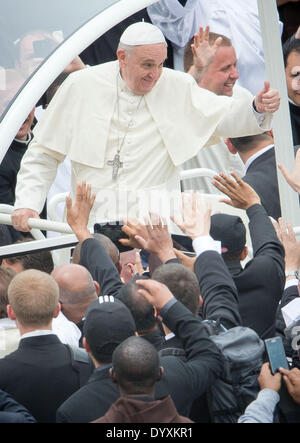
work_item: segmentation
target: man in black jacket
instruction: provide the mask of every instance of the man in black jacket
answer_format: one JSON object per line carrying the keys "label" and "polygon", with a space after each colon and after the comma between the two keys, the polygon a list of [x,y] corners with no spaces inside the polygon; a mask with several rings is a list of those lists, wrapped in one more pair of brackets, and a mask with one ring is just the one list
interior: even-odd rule
{"label": "man in black jacket", "polygon": [[[75,391],[80,388],[81,384],[86,383],[93,369],[93,365],[84,350],[81,350],[81,356],[85,361],[78,361],[72,358],[71,350],[62,343],[52,331],[52,318],[57,317],[60,307],[58,300],[58,286],[54,279],[46,273],[36,270],[26,270],[16,275],[8,287],[8,297],[9,301],[8,310],[9,319],[16,321],[20,331],[21,337],[18,349],[0,360],[0,388],[4,390],[27,409],[38,422],[55,422],[55,413],[60,404]],[[81,372],[82,379],[78,368],[82,368],[85,372]]]}
{"label": "man in black jacket", "polygon": [[[242,325],[254,329],[262,339],[275,336],[275,317],[277,308],[283,292],[285,280],[284,267],[284,249],[277,237],[272,224],[255,191],[246,183],[241,180],[236,174],[232,173],[235,181],[223,174],[215,177],[214,185],[232,199],[228,200],[221,200],[237,208],[245,209],[249,219],[249,227],[253,250],[253,259],[249,261],[243,269],[240,262],[241,258],[237,255],[233,257],[227,257],[223,254],[225,260],[236,285],[238,292],[239,309],[242,319]],[[215,238],[222,241],[222,232],[220,224],[219,234]]]}
{"label": "man in black jacket", "polygon": [[261,199],[261,203],[264,207],[268,215],[272,217],[276,220],[281,216],[281,211],[277,175],[277,170],[275,154],[274,141],[272,134],[269,131],[259,135],[227,139],[226,141],[229,151],[234,154],[238,153],[245,165],[246,173],[242,180],[251,186],[257,193]]}

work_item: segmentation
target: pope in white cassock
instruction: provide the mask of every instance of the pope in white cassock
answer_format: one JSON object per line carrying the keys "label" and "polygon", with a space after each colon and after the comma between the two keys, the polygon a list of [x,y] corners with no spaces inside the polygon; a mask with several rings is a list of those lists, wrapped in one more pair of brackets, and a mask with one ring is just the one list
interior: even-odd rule
{"label": "pope in white cassock", "polygon": [[[15,209],[12,218],[15,229],[28,230],[28,218],[37,217],[43,207],[50,185],[54,181],[58,164],[68,155],[72,164],[72,193],[74,197],[76,184],[83,180],[92,185],[92,191],[97,195],[93,219],[98,221],[118,219],[123,216],[137,215],[137,200],[144,209],[159,210],[155,205],[159,196],[173,193],[180,190],[178,166],[195,155],[203,146],[218,142],[221,137],[235,137],[260,133],[270,129],[272,114],[278,109],[280,100],[278,92],[267,87],[254,98],[240,100],[215,94],[200,88],[189,74],[162,68],[167,55],[167,46],[162,32],[152,24],[142,22],[129,26],[122,35],[117,53],[118,60],[72,73],[59,89],[34,131],[34,139],[23,158],[17,181]],[[171,204],[167,211],[172,212]]]}

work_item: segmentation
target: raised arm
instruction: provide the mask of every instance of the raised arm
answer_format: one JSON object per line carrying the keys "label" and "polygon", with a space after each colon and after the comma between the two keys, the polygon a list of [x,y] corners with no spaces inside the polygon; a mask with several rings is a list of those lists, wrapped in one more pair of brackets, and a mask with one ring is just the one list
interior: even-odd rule
{"label": "raised arm", "polygon": [[67,221],[81,244],[80,257],[80,264],[86,267],[91,274],[94,280],[98,281],[102,295],[112,295],[117,296],[122,285],[119,273],[105,249],[98,240],[94,239],[88,227],[89,215],[95,199],[95,195],[91,193],[91,186],[83,182],[77,185],[76,190],[76,195],[74,205],[70,196],[66,198],[67,213]]}
{"label": "raised arm", "polygon": [[198,256],[194,266],[194,271],[198,279],[200,288],[200,292],[203,299],[203,315],[204,319],[219,320],[223,323],[225,327],[230,328],[241,324],[241,320],[238,308],[238,296],[236,287],[230,274],[219,252],[221,247],[209,236],[210,228],[211,211],[209,207],[205,207],[200,193],[192,193],[191,195],[183,194],[183,208],[182,221],[174,220],[183,232],[193,240],[193,246]]}

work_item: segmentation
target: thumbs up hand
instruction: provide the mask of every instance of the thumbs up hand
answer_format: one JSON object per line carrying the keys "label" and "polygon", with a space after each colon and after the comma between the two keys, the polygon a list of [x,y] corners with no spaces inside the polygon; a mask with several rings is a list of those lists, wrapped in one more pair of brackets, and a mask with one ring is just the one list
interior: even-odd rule
{"label": "thumbs up hand", "polygon": [[265,85],[263,89],[257,94],[254,100],[255,107],[257,111],[257,112],[261,113],[266,112],[272,113],[276,112],[279,108],[280,102],[280,98],[278,90],[270,89],[270,82],[266,81],[265,80]]}

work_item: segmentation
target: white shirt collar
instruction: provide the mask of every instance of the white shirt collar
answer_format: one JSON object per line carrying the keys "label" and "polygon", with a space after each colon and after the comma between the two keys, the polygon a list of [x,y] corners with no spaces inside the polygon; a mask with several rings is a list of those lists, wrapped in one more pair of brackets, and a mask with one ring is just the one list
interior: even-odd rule
{"label": "white shirt collar", "polygon": [[32,134],[33,133],[29,132],[27,134],[27,138],[24,142],[24,140],[22,140],[15,138],[14,140],[18,142],[19,143],[26,145],[27,145],[31,142],[32,138]]}
{"label": "white shirt collar", "polygon": [[246,173],[249,167],[254,161],[255,160],[260,156],[266,152],[274,147],[274,144],[271,145],[269,145],[262,149],[257,152],[250,157],[248,159],[246,163],[245,162],[245,167],[246,171]]}
{"label": "white shirt collar", "polygon": [[34,330],[36,331],[27,332],[29,333],[24,333],[21,337],[21,339],[25,338],[41,336],[50,335],[55,335],[53,331],[51,330]]}

